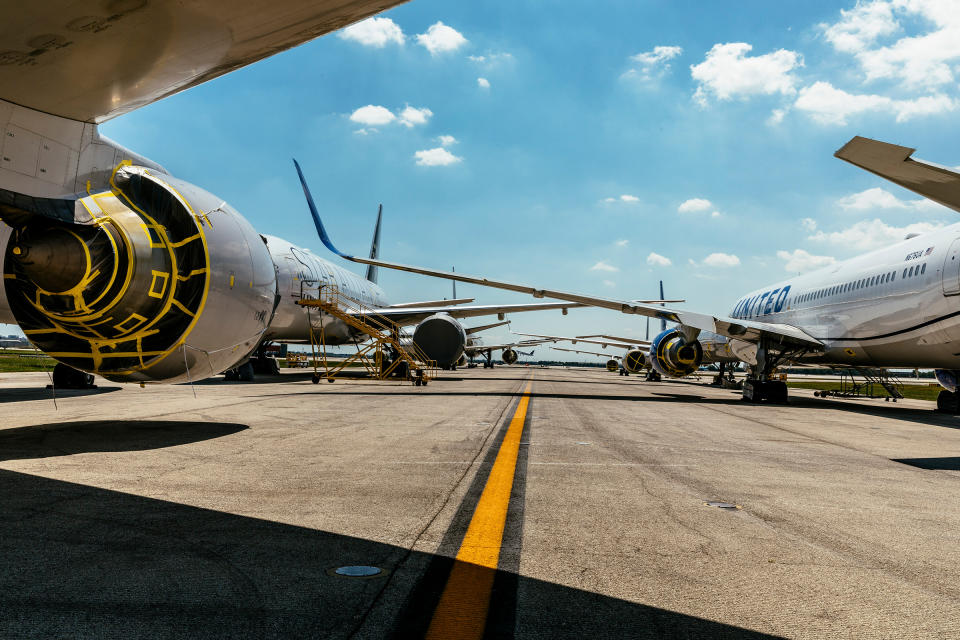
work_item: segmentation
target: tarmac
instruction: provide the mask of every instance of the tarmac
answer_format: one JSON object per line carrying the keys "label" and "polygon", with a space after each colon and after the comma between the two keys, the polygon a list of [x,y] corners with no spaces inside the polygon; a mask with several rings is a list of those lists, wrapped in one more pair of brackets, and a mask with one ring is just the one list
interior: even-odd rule
{"label": "tarmac", "polygon": [[[362,380],[313,385],[308,374],[291,372],[253,382],[138,387],[99,380],[96,390],[50,392],[45,374],[0,374],[0,505],[0,637],[399,638],[428,637],[605,638],[762,638],[958,637],[960,629],[960,417],[936,414],[931,402],[822,399],[794,388],[789,406],[745,405],[737,392],[690,381],[647,382],[598,369],[512,367],[450,371],[426,386]],[[373,567],[371,576],[340,576],[354,566]]]}

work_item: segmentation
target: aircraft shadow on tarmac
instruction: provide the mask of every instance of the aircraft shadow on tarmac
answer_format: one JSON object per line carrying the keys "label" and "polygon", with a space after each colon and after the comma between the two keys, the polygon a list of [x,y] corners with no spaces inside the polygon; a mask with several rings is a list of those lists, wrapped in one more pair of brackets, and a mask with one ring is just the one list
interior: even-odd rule
{"label": "aircraft shadow on tarmac", "polygon": [[[403,619],[404,603],[435,556],[369,540],[231,514],[0,469],[0,499],[5,517],[0,521],[0,637],[96,637],[349,637],[363,624],[374,627],[373,636],[397,636],[395,621]],[[507,598],[498,590],[490,607],[495,612],[507,602],[516,610],[507,612],[525,637],[561,638],[690,637],[717,638],[766,638],[771,636],[674,612],[512,574],[514,591]],[[363,579],[339,577],[328,572],[335,566],[367,564],[394,571],[382,577]],[[378,605],[367,621],[374,602]]]}
{"label": "aircraft shadow on tarmac", "polygon": [[[54,390],[41,386],[13,388],[0,388],[0,403],[44,400],[52,402],[54,398]],[[91,396],[119,391],[122,387],[105,387],[99,386],[92,389],[57,389],[55,395],[56,399]]]}
{"label": "aircraft shadow on tarmac", "polygon": [[12,428],[0,430],[0,461],[44,458],[94,452],[116,452],[153,450],[226,436],[247,429],[246,425],[232,423],[137,420],[106,420],[57,423]]}
{"label": "aircraft shadow on tarmac", "polygon": [[927,470],[937,470],[960,471],[960,457],[935,457],[933,458],[893,459],[892,461]]}

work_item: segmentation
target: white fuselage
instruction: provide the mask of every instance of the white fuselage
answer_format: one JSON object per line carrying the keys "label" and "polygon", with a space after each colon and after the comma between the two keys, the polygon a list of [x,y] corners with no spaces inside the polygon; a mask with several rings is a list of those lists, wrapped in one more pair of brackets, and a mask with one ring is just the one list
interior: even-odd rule
{"label": "white fuselage", "polygon": [[303,297],[317,298],[318,286],[334,284],[341,293],[369,308],[378,308],[386,305],[385,293],[377,285],[360,276],[279,238],[265,235],[268,247],[277,271],[277,282],[280,299],[272,321],[266,334],[267,339],[291,342],[309,341],[311,323],[315,329],[324,328],[325,341],[329,344],[340,344],[353,341],[362,335],[338,319],[315,309],[308,314],[305,308],[295,303]]}
{"label": "white fuselage", "polygon": [[730,315],[734,317],[795,326],[825,344],[825,350],[800,357],[804,361],[883,367],[960,369],[960,223],[908,239],[894,245],[813,271],[749,293],[738,300]]}

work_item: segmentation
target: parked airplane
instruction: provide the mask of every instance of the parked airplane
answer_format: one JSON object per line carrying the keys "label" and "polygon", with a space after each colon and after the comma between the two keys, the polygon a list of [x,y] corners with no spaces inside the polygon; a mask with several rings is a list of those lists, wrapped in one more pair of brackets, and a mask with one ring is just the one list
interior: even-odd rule
{"label": "parked airplane", "polygon": [[[740,297],[728,315],[712,315],[452,273],[421,267],[360,258],[339,252],[326,238],[327,247],[348,260],[518,292],[608,308],[624,313],[659,318],[678,324],[654,337],[647,354],[654,368],[666,376],[683,377],[695,372],[705,357],[701,338],[726,343],[732,354],[748,365],[748,376],[742,388],[746,400],[786,401],[786,384],[770,377],[776,366],[791,362],[860,367],[935,368],[942,387],[937,407],[952,412],[960,411],[960,348],[960,223],[928,233],[913,236],[893,245],[759,289]],[[912,158],[913,149],[855,136],[834,155],[960,212],[960,172]]]}
{"label": "parked airplane", "polygon": [[[414,338],[439,365],[459,359],[467,337],[457,318],[579,306],[564,302],[535,305],[464,305],[465,299],[389,306],[372,264],[363,278],[282,239],[260,234],[224,200],[166,171],[162,166],[98,134],[99,123],[399,4],[400,0],[191,0],[187,3],[131,2],[90,4],[53,0],[37,11],[5,10],[0,75],[0,221],[0,253],[3,257],[4,287],[0,287],[0,323],[17,323],[32,343],[62,363],[54,373],[55,385],[83,384],[88,372],[123,382],[177,382],[201,379],[239,366],[244,377],[250,375],[249,355],[265,341],[308,341],[311,325],[323,324],[328,344],[361,341],[364,336],[333,316],[307,312],[294,303],[302,296],[315,296],[319,285],[334,285],[358,307],[401,325],[415,325]],[[379,217],[369,259],[378,258]]]}

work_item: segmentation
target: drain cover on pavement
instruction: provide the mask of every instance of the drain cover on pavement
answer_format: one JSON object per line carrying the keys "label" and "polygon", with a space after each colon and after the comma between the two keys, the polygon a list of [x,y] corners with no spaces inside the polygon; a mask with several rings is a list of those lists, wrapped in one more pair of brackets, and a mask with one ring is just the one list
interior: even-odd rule
{"label": "drain cover on pavement", "polygon": [[740,506],[732,503],[715,501],[705,501],[705,505],[719,508],[724,509],[740,509]]}
{"label": "drain cover on pavement", "polygon": [[382,574],[383,570],[377,567],[360,565],[352,565],[350,566],[343,566],[335,568],[329,571],[332,575],[336,575],[346,577],[361,578],[374,577]]}

